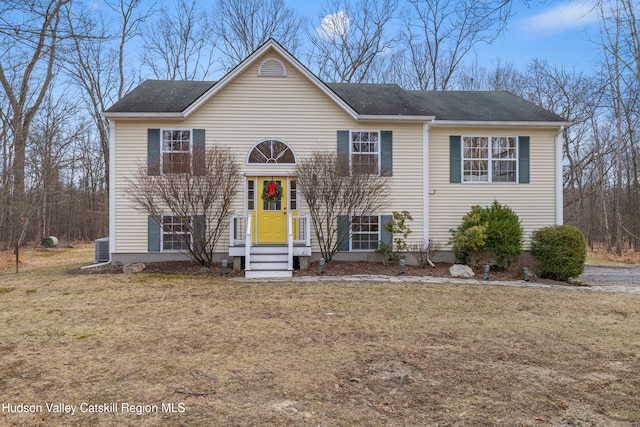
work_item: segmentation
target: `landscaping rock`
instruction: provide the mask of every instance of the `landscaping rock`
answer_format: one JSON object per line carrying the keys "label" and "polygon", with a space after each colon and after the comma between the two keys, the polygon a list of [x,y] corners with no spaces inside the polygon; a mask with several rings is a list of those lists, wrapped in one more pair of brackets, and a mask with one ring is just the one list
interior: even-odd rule
{"label": "landscaping rock", "polygon": [[470,278],[474,277],[474,273],[472,269],[470,267],[463,265],[459,264],[455,264],[450,267],[449,271],[452,277],[455,277]]}
{"label": "landscaping rock", "polygon": [[123,272],[124,274],[128,274],[139,273],[145,270],[146,266],[144,263],[136,263],[132,264],[125,264],[123,267]]}

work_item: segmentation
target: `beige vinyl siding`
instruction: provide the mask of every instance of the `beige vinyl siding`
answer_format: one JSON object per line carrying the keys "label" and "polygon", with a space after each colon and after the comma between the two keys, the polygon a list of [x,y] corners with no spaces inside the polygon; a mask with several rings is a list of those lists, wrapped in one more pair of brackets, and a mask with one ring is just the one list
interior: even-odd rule
{"label": "beige vinyl siding", "polygon": [[[525,238],[525,248],[529,247],[529,237],[532,231],[542,227],[555,224],[555,194],[556,190],[555,173],[555,137],[558,129],[522,128],[449,128],[431,127],[429,143],[430,154],[429,163],[429,183],[432,194],[430,198],[430,240],[446,245],[451,236],[449,230],[458,226],[462,218],[473,205],[489,206],[495,200],[512,208],[521,220]],[[449,139],[450,135],[489,136],[530,136],[530,184],[500,183],[449,183]]]}
{"label": "beige vinyl siding", "polygon": [[156,122],[116,121],[116,151],[112,154],[116,167],[115,189],[111,189],[116,193],[115,202],[116,244],[115,253],[140,253],[147,252],[147,215],[135,209],[134,205],[127,197],[127,187],[132,176],[140,165],[146,168],[147,158],[147,129],[162,127]]}
{"label": "beige vinyl siding", "polygon": [[[185,120],[130,121],[120,120],[116,122],[116,150],[114,158],[116,162],[116,249],[116,253],[142,253],[147,251],[147,216],[136,210],[126,198],[127,179],[138,164],[147,164],[147,128],[174,128],[205,129],[207,145],[218,144],[231,147],[247,176],[262,175],[282,175],[292,172],[293,166],[271,165],[246,165],[247,155],[256,142],[267,139],[278,139],[288,143],[298,159],[308,156],[315,150],[336,150],[336,130],[393,130],[393,178],[389,205],[379,214],[389,214],[393,211],[408,210],[415,219],[410,225],[413,231],[411,238],[419,239],[422,235],[422,124],[358,123],[333,100],[284,60],[288,77],[258,77],[258,67],[262,60],[275,54],[268,54],[257,61]],[[245,183],[240,184],[233,208],[234,213],[244,214],[243,194]],[[228,231],[219,243],[218,252],[227,252]],[[307,212],[303,200],[299,212]],[[319,251],[314,241],[313,250]]]}

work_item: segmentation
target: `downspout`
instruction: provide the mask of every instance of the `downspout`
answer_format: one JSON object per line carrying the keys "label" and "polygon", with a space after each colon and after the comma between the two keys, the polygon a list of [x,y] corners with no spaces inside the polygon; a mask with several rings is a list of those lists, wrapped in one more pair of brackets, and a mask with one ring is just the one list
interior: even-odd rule
{"label": "downspout", "polygon": [[[81,267],[81,270],[85,270],[90,269],[97,268],[111,264],[111,259],[109,259],[109,261],[95,264],[90,265]],[[108,256],[111,258],[111,254]]]}
{"label": "downspout", "polygon": [[565,126],[562,125],[556,137],[556,165],[555,163],[556,171],[556,189],[555,187],[556,195],[556,225],[563,225],[563,151],[563,146]]}
{"label": "downspout", "polygon": [[430,193],[429,182],[429,136],[430,129],[433,123],[433,119],[431,121],[423,123],[423,139],[422,143],[423,155],[423,243],[425,246],[429,244],[430,228],[430,222],[429,211],[430,207],[429,198]]}

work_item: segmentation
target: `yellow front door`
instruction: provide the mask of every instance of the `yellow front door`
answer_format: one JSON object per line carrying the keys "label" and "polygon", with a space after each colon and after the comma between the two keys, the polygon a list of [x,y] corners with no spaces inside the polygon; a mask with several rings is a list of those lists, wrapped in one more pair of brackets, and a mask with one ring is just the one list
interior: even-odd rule
{"label": "yellow front door", "polygon": [[[285,243],[287,239],[287,194],[287,177],[259,177],[257,188],[257,221],[258,243]],[[277,188],[281,188],[281,196],[280,200],[263,200],[262,196],[269,188],[270,183],[274,183]]]}

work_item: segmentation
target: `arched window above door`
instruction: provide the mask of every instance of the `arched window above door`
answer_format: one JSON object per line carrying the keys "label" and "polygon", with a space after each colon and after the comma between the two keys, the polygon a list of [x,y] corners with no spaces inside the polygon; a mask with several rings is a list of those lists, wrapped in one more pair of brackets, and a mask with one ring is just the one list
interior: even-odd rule
{"label": "arched window above door", "polygon": [[283,141],[273,139],[269,139],[258,143],[250,150],[247,162],[249,164],[295,164],[296,162],[295,155],[292,149]]}

